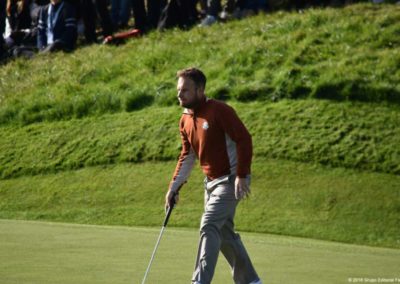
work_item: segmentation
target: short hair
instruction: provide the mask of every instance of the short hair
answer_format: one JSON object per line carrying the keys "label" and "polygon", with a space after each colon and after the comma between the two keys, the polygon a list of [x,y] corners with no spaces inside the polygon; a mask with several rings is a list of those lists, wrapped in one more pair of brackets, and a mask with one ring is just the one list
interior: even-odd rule
{"label": "short hair", "polygon": [[206,84],[206,77],[202,71],[196,68],[188,68],[180,70],[177,73],[177,78],[183,77],[184,78],[188,78],[192,80],[195,83],[196,87],[200,87],[205,88]]}

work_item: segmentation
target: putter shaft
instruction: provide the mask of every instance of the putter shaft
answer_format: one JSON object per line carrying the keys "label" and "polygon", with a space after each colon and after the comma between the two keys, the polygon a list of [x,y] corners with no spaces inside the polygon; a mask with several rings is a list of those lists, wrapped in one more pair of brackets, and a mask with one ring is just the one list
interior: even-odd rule
{"label": "putter shaft", "polygon": [[154,249],[149,263],[145,273],[144,277],[142,281],[142,284],[145,284],[146,279],[151,266],[156,253],[158,247],[162,236],[165,229],[167,225],[171,214],[175,204],[175,200],[176,194],[175,192],[172,197],[172,201],[170,206],[167,211],[163,224],[162,228],[157,241],[156,245]]}
{"label": "putter shaft", "polygon": [[142,284],[145,284],[146,279],[152,263],[156,252],[158,247],[163,233],[165,229],[165,226],[162,227],[162,228],[159,236],[155,247],[152,254],[151,258],[146,271],[143,279]]}

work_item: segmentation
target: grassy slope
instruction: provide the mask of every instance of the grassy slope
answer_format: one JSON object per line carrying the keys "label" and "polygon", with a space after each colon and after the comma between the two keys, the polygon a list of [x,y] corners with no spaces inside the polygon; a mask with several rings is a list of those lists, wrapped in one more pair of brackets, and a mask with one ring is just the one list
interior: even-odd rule
{"label": "grassy slope", "polygon": [[[353,243],[400,248],[400,228],[399,223],[400,205],[400,177],[385,174],[365,173],[342,169],[335,169],[283,161],[256,160],[253,167],[252,198],[238,206],[237,226],[239,230],[300,236]],[[96,224],[148,226],[158,226],[163,215],[163,202],[164,194],[175,165],[175,162],[161,162],[90,168],[51,175],[28,177],[0,181],[0,218],[43,220]],[[202,176],[200,170],[196,169],[182,193],[181,204],[177,209],[171,222],[171,226],[198,227],[203,207]]]}
{"label": "grassy slope", "polygon": [[197,65],[204,69],[209,78],[209,95],[220,98],[230,97],[240,100],[277,100],[285,98],[311,97],[344,100],[400,102],[399,76],[400,52],[400,7],[396,5],[374,5],[362,4],[339,9],[308,10],[303,13],[277,13],[229,23],[223,26],[217,25],[209,29],[194,29],[188,32],[172,31],[163,34],[153,33],[143,39],[135,40],[124,46],[114,47],[89,47],[81,49],[72,54],[43,56],[31,61],[17,61],[0,69],[0,123],[5,124],[16,122],[25,124],[43,120],[57,120],[96,114],[136,109],[154,103],[161,105],[174,103],[175,84],[174,75],[177,70],[190,65]]}
{"label": "grassy slope", "polygon": [[[118,284],[129,283],[139,283],[142,279],[158,234],[160,229],[150,229],[92,226],[82,226],[34,222],[0,221],[0,276],[3,284],[26,283],[57,284],[79,283],[83,284],[108,283]],[[284,283],[315,284],[326,283],[335,284],[348,283],[349,278],[367,278],[371,279],[384,278],[391,279],[398,278],[398,271],[400,252],[396,250],[374,248],[268,235],[247,234],[242,234],[242,239],[246,246],[259,275],[265,283],[278,284]],[[190,281],[195,257],[198,235],[195,231],[173,229],[168,227],[161,242],[146,283],[186,283]],[[221,255],[214,279],[214,283],[232,283],[226,262]]]}
{"label": "grassy slope", "polygon": [[[180,110],[175,107],[160,107],[174,102],[175,70],[190,65],[203,67],[209,77],[209,95],[220,98],[229,97],[254,136],[256,163],[254,167],[254,200],[242,204],[239,228],[245,230],[296,235],[383,246],[399,247],[399,175],[400,114],[398,102],[399,74],[399,7],[383,5],[356,5],[344,9],[310,10],[304,14],[284,13],[262,16],[204,30],[196,29],[188,32],[172,31],[162,35],[155,33],[121,47],[88,47],[73,53],[39,57],[31,61],[17,61],[0,69],[0,203],[0,217],[55,220],[85,223],[159,225],[153,216],[161,214],[161,207],[149,207],[149,201],[163,203],[159,188],[165,188],[174,163],[129,165],[125,163],[174,160],[179,152],[179,143],[176,126]],[[195,190],[188,192],[186,205],[175,216],[177,226],[197,226],[201,204]],[[385,174],[313,166],[314,163],[364,170],[391,173]],[[305,98],[325,98],[333,100],[380,101],[376,103],[333,102]],[[267,160],[272,158],[306,162],[311,164]],[[257,102],[238,103],[234,100],[261,100]],[[193,188],[201,188],[201,182],[195,181]],[[300,97],[305,100],[281,100]]]}
{"label": "grassy slope", "polygon": [[[273,103],[235,103],[235,108],[245,122],[253,136],[255,157],[263,157],[284,159],[383,172],[400,174],[400,127],[400,107],[354,103],[336,103],[314,100],[299,100]],[[131,113],[117,114],[78,120],[37,124],[24,127],[0,127],[3,134],[0,138],[0,177],[7,178],[28,174],[48,173],[68,169],[75,169],[87,166],[132,162],[175,160],[179,152],[180,143],[177,126],[181,110],[177,107],[162,108],[150,107],[144,110]]]}

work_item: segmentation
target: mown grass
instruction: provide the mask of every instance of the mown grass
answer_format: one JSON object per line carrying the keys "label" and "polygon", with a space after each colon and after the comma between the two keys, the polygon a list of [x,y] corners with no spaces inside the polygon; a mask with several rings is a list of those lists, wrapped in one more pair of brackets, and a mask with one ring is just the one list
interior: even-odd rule
{"label": "mown grass", "polygon": [[[277,160],[263,160],[257,159],[253,166],[252,189],[252,197],[239,205],[237,212],[236,225],[239,230],[246,231],[297,236],[377,246],[400,248],[400,206],[400,177],[386,174],[366,173],[338,168],[331,168]],[[176,162],[150,162],[147,163],[88,168],[76,171],[70,171],[54,174],[20,178],[0,181],[0,219],[46,220],[75,223],[111,225],[160,226],[160,219],[164,213],[164,196]],[[202,172],[196,167],[188,183],[182,190],[180,203],[174,212],[170,225],[182,227],[198,227],[203,208]]]}
{"label": "mown grass", "polygon": [[[67,224],[0,220],[0,275],[3,284],[21,283],[60,284],[78,283],[83,284],[117,284],[140,283],[143,277],[160,228],[130,228],[98,226],[86,226]],[[362,278],[375,279],[380,278],[395,279],[397,276],[400,251],[398,250],[348,245],[289,237],[243,233],[241,237],[263,282],[274,284],[290,283],[307,284],[334,283],[346,283],[350,279]],[[195,230],[184,230],[168,227],[163,236],[146,283],[172,283],[177,284],[190,282],[197,248],[198,234]],[[231,283],[232,279],[226,260],[220,254],[213,283]]]}
{"label": "mown grass", "polygon": [[[196,28],[186,32],[175,30],[162,34],[154,33],[119,47],[97,46],[82,48],[74,53],[40,56],[30,61],[18,60],[0,68],[0,218],[66,221],[81,223],[159,226],[158,216],[162,215],[162,199],[180,149],[178,122],[181,109],[175,105],[175,73],[177,69],[193,65],[201,67],[209,77],[207,92],[209,96],[228,100],[248,127],[254,139],[254,198],[239,207],[238,229],[301,236],[380,246],[399,247],[400,130],[399,81],[399,7],[391,5],[368,5],[364,4],[339,9],[309,10],[302,13],[276,13],[216,26],[206,30]],[[198,171],[182,196],[182,204],[174,213],[175,226],[197,227],[201,211],[201,177]]]}
{"label": "mown grass", "polygon": [[205,29],[195,28],[186,32],[175,30],[160,34],[155,32],[119,47],[97,46],[82,48],[71,54],[59,54],[48,56],[41,56],[30,61],[19,60],[0,68],[0,124],[16,123],[25,124],[46,120],[62,120],[99,114],[132,111],[153,104],[164,106],[174,104],[176,70],[189,66],[200,66],[209,78],[208,94],[212,97],[225,99],[229,98],[241,101],[258,100],[276,101],[285,98],[305,98],[309,97],[342,101],[387,102],[400,103],[399,77],[400,53],[400,7],[396,5],[380,5],[360,4],[340,9],[311,9],[298,13],[279,12],[255,17]]}
{"label": "mown grass", "polygon": [[[233,105],[253,136],[255,157],[282,159],[396,174],[400,174],[400,127],[400,107],[381,104],[337,103],[315,100],[299,100],[295,101],[283,100],[276,103],[237,103]],[[54,172],[91,166],[133,162],[176,160],[180,150],[178,123],[181,111],[180,107],[150,107],[140,111],[57,122],[33,124],[23,127],[6,126],[1,127],[2,134],[0,138],[0,177],[5,178]]]}

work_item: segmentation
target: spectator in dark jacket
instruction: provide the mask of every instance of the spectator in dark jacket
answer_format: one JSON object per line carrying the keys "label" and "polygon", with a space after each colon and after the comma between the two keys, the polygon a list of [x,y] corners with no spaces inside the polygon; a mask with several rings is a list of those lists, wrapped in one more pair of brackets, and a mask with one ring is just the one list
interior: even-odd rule
{"label": "spectator in dark jacket", "polygon": [[[37,31],[39,14],[43,6],[48,4],[50,0],[26,0],[22,1],[8,0],[7,2],[9,11],[16,9],[21,14],[12,14],[13,20],[9,21],[14,21],[14,26],[10,28],[10,32],[7,38],[4,39],[4,44],[3,48],[5,52],[3,58],[14,58],[19,57],[32,58],[37,51]],[[28,13],[30,15],[26,18],[20,17],[18,16]],[[17,8],[11,6],[17,4]]]}
{"label": "spectator in dark jacket", "polygon": [[51,0],[50,4],[42,8],[39,14],[39,20],[37,42],[37,47],[42,51],[50,52],[59,50],[70,51],[75,47],[77,36],[76,10],[74,6],[63,0]]}
{"label": "spectator in dark jacket", "polygon": [[80,11],[84,24],[84,31],[86,40],[88,43],[92,43],[97,42],[96,27],[97,20],[99,20],[100,25],[102,29],[102,34],[105,39],[108,36],[112,35],[114,29],[110,14],[108,8],[108,0],[77,0]]}
{"label": "spectator in dark jacket", "polygon": [[31,0],[7,0],[7,16],[11,31],[15,31],[24,29],[28,29],[31,27],[30,8]]}
{"label": "spectator in dark jacket", "polygon": [[145,3],[144,0],[131,0],[131,1],[135,23],[135,28],[141,30],[141,31],[145,31],[147,28],[147,15],[145,7]]}
{"label": "spectator in dark jacket", "polygon": [[196,22],[198,17],[198,13],[196,8],[197,0],[170,0],[163,10],[161,14],[160,19],[158,25],[158,30],[163,30],[174,27],[187,28],[191,26]]}
{"label": "spectator in dark jacket", "polygon": [[[135,28],[141,30],[142,32],[146,32],[151,29],[156,28],[160,19],[162,11],[169,1],[165,0],[131,0],[132,9],[135,22]],[[147,12],[146,10],[147,7]]]}
{"label": "spectator in dark jacket", "polygon": [[130,0],[111,0],[111,17],[114,27],[114,28],[118,29],[119,28],[123,28],[127,27],[130,16],[131,5]]}
{"label": "spectator in dark jacket", "polygon": [[1,61],[5,52],[4,40],[3,35],[5,31],[6,12],[6,5],[5,1],[0,1],[0,61]]}
{"label": "spectator in dark jacket", "polygon": [[150,28],[157,28],[158,23],[160,19],[161,13],[165,6],[166,6],[167,2],[166,0],[147,0],[148,20],[148,21]]}

